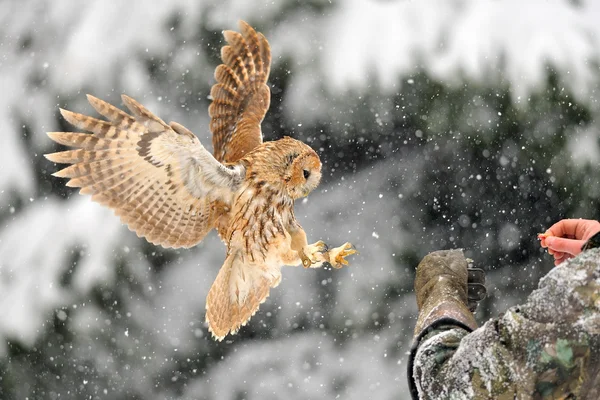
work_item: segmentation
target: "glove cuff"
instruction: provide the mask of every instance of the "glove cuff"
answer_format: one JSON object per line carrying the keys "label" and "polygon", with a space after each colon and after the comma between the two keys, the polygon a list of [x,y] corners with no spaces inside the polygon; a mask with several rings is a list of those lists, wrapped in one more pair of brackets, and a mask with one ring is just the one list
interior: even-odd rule
{"label": "glove cuff", "polygon": [[414,338],[421,336],[422,332],[429,327],[436,324],[440,320],[448,319],[459,322],[461,324],[469,328],[470,331],[477,329],[478,326],[473,315],[465,303],[460,300],[451,297],[447,297],[443,300],[432,304],[425,304],[420,312],[414,332]]}
{"label": "glove cuff", "polygon": [[474,330],[471,327],[464,324],[460,321],[447,317],[442,318],[438,319],[429,325],[424,327],[419,334],[414,337],[413,342],[411,346],[407,368],[407,375],[410,393],[413,400],[419,400],[419,396],[413,374],[415,357],[419,346],[424,337],[434,330],[442,327],[457,328],[461,328],[470,333]]}

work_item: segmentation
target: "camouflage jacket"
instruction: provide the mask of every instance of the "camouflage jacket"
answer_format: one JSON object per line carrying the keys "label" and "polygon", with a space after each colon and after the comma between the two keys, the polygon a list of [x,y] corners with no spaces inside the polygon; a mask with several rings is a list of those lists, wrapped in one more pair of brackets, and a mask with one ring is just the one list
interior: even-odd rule
{"label": "camouflage jacket", "polygon": [[411,352],[409,379],[414,396],[424,399],[600,399],[600,249],[594,248],[552,269],[540,282],[539,288],[532,293],[524,305],[513,307],[500,317],[491,320],[473,332],[449,320],[439,321],[422,334]]}

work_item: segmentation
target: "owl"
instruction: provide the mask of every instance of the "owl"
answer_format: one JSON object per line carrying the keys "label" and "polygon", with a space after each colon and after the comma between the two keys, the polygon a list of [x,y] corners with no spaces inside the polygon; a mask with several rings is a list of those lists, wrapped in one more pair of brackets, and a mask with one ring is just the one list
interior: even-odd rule
{"label": "owl", "polygon": [[208,110],[213,141],[214,156],[208,152],[193,133],[176,122],[166,123],[132,98],[122,95],[129,114],[89,94],[88,101],[106,121],[61,109],[62,117],[78,129],[92,133],[49,132],[49,138],[73,149],[45,155],[51,162],[72,164],[52,175],[69,179],[67,186],[81,188],[79,193],[91,195],[92,200],[111,208],[129,228],[152,243],[167,248],[188,248],[198,244],[214,227],[227,248],[225,261],[209,291],[206,302],[206,322],[213,337],[218,340],[237,332],[255,313],[281,279],[281,267],[285,265],[317,268],[328,262],[336,269],[348,264],[346,257],[357,252],[349,242],[331,250],[322,240],[308,245],[306,234],[294,216],[294,201],[307,195],[318,186],[321,176],[321,164],[318,154],[308,145],[289,137],[263,143],[261,123],[270,105],[270,90],[267,82],[270,70],[271,53],[268,41],[245,22],[240,21],[240,32],[224,31],[224,38],[228,43],[221,51],[222,63],[215,70],[216,83],[211,90],[212,101]]}

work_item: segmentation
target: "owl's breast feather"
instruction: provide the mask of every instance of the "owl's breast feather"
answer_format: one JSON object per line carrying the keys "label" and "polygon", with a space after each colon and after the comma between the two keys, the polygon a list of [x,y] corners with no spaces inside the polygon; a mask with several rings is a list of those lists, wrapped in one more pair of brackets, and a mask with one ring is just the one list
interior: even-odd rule
{"label": "owl's breast feather", "polygon": [[265,262],[269,255],[281,252],[283,246],[289,248],[291,242],[289,233],[286,227],[295,222],[293,211],[293,202],[285,198],[286,196],[270,188],[262,187],[258,190],[249,186],[242,188],[236,197],[227,217],[221,219],[225,222],[229,223],[229,227],[221,226],[220,233],[226,231],[226,235],[220,234],[230,249],[241,249],[252,262]]}

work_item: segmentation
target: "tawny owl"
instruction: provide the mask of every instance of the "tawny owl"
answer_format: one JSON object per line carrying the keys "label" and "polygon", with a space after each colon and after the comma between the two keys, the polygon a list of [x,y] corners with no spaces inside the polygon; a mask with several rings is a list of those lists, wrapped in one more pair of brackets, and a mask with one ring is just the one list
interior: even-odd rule
{"label": "tawny owl", "polygon": [[226,259],[208,294],[206,305],[206,321],[213,336],[221,341],[227,334],[236,333],[255,313],[273,288],[281,281],[281,265],[317,267],[328,261],[336,269],[347,263],[345,257],[356,252],[349,242],[330,251],[322,241],[309,245],[304,231],[294,217],[294,200],[307,195],[318,186],[321,176],[321,162],[315,151],[304,143],[288,137],[264,144],[260,125],[270,105],[270,91],[267,84],[271,59],[270,48],[266,38],[241,20],[241,33],[225,31],[224,36],[229,45],[222,47],[222,63],[215,70],[216,83],[211,90],[213,101],[209,108],[210,128],[213,134],[214,158],[202,145],[194,134],[175,121],[167,124],[130,97],[121,96],[131,115],[93,96],[87,96],[91,105],[109,121],[105,121],[61,109],[62,117],[78,128],[92,133],[53,132],[48,134],[55,142],[77,149],[45,155],[52,162],[74,164],[53,174],[70,179],[66,186],[81,188],[80,193],[92,195],[92,199],[111,208],[129,228],[152,243],[169,248],[190,247],[200,242],[211,229],[215,228],[227,247]]}

